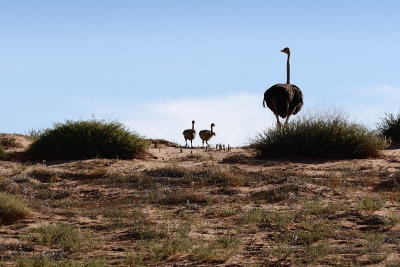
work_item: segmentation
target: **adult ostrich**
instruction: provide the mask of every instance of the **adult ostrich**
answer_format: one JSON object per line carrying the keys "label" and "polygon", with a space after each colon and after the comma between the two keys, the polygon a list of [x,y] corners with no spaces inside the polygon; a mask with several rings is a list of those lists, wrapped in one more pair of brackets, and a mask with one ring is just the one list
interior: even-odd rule
{"label": "adult ostrich", "polygon": [[274,112],[277,120],[277,128],[281,130],[281,125],[279,117],[286,118],[285,125],[287,125],[290,116],[298,113],[301,109],[303,105],[303,95],[300,89],[296,85],[290,84],[290,49],[287,47],[280,51],[288,55],[287,62],[287,80],[286,84],[278,84],[274,85],[265,91],[264,95],[263,106],[266,104],[269,109]]}

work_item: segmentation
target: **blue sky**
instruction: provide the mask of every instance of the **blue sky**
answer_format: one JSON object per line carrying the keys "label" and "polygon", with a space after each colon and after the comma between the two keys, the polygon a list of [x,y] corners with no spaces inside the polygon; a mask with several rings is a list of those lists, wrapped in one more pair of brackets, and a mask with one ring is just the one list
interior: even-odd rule
{"label": "blue sky", "polygon": [[0,108],[0,132],[25,133],[32,129],[46,128],[66,119],[87,119],[93,116],[98,119],[117,120],[148,137],[164,138],[183,143],[182,131],[191,126],[191,119],[196,120],[196,129],[208,128],[213,121],[217,135],[213,142],[242,145],[264,128],[273,126],[275,119],[271,111],[261,108],[263,94],[271,85],[286,81],[286,55],[278,51],[287,45],[291,48],[291,82],[302,88],[305,103],[303,113],[334,107],[344,110],[352,120],[357,120],[373,128],[385,112],[398,113],[400,106],[400,15],[400,2],[396,1],[144,1],[61,0],[38,1],[0,0],[0,88],[3,102]]}

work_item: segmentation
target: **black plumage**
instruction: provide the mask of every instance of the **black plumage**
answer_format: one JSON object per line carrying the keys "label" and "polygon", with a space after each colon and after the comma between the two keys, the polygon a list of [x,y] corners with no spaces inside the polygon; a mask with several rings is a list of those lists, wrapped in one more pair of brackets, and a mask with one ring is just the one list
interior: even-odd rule
{"label": "black plumage", "polygon": [[278,117],[286,118],[285,125],[287,125],[289,117],[298,113],[301,109],[303,105],[303,95],[299,87],[290,83],[290,49],[287,47],[280,51],[288,54],[287,65],[287,84],[278,84],[274,85],[265,91],[264,95],[263,106],[267,105],[268,108],[275,114],[277,121],[277,127],[280,128],[281,124]]}
{"label": "black plumage", "polygon": [[290,84],[276,84],[271,87],[265,91],[264,96],[263,106],[265,107],[265,105],[270,109],[276,114],[277,113],[280,117],[285,118],[291,115],[296,115],[301,109],[303,105],[303,95],[300,89],[296,85]]}

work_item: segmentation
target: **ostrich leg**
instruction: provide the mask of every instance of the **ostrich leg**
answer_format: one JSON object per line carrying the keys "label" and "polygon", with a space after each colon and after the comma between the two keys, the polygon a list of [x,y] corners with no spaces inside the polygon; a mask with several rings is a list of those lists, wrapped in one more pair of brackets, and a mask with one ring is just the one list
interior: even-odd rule
{"label": "ostrich leg", "polygon": [[290,116],[290,114],[289,114],[286,119],[285,123],[284,124],[286,127],[288,125],[288,121]]}
{"label": "ostrich leg", "polygon": [[281,124],[279,119],[279,115],[277,114],[275,114],[277,121],[277,128],[280,129],[281,129]]}

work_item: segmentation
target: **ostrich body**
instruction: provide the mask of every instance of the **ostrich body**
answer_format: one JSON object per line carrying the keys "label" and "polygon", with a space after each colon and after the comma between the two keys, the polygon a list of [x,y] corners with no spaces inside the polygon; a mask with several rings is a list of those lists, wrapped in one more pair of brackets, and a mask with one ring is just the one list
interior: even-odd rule
{"label": "ostrich body", "polygon": [[183,135],[185,139],[186,144],[186,148],[188,146],[187,141],[188,140],[190,140],[191,144],[191,148],[193,148],[192,142],[196,135],[196,130],[194,128],[195,121],[193,119],[192,124],[192,129],[187,129],[183,131]]}
{"label": "ostrich body", "polygon": [[211,131],[209,130],[201,130],[199,133],[200,139],[201,137],[203,144],[203,148],[204,146],[204,142],[206,142],[207,146],[209,146],[208,142],[212,137],[216,135],[214,131],[213,132],[213,127],[215,127],[215,125],[213,122],[211,125]]}
{"label": "ostrich body", "polygon": [[298,113],[301,109],[303,105],[303,95],[300,89],[296,85],[290,84],[290,49],[287,47],[280,51],[288,54],[287,63],[287,84],[278,84],[274,85],[265,91],[264,95],[263,106],[266,104],[269,109],[275,114],[277,121],[277,128],[280,129],[281,125],[279,117],[286,118],[285,125],[287,125],[290,116]]}

